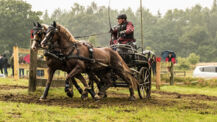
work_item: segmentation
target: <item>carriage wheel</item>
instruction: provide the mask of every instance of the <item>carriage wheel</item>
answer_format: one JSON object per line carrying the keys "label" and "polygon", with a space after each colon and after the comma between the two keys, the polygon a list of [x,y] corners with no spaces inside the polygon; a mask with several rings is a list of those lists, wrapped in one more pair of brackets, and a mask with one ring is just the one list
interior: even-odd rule
{"label": "carriage wheel", "polygon": [[139,84],[137,88],[138,88],[138,92],[140,99],[149,98],[150,98],[151,90],[151,69],[149,69],[146,67],[142,67],[139,72],[139,77],[138,75],[139,80]]}

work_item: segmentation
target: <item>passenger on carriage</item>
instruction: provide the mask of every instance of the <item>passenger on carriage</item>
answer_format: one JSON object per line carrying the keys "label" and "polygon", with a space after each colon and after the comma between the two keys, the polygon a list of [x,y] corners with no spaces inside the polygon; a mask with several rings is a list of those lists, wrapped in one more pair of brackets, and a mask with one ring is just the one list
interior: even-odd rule
{"label": "passenger on carriage", "polygon": [[110,42],[110,45],[116,44],[120,43],[118,44],[127,44],[132,45],[134,46],[133,42],[137,42],[136,41],[134,38],[134,27],[132,23],[132,22],[127,21],[127,17],[126,14],[121,14],[117,16],[118,23],[119,24],[114,27],[110,29],[111,35],[112,33],[112,38]]}

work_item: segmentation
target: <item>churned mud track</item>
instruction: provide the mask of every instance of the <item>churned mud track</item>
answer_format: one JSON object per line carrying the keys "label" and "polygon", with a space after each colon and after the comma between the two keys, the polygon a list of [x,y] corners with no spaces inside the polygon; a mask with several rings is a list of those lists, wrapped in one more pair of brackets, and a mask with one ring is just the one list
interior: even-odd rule
{"label": "churned mud track", "polygon": [[89,100],[82,101],[81,98],[78,97],[70,98],[64,96],[62,97],[58,97],[52,96],[48,97],[48,99],[43,101],[39,101],[39,97],[41,96],[26,95],[20,94],[11,94],[5,95],[0,94],[0,101],[7,101],[14,102],[31,104],[33,103],[42,105],[55,106],[62,106],[74,108],[99,108],[103,106],[117,106],[121,107],[130,106],[140,106],[140,107],[148,105],[159,106],[171,106],[177,103],[175,102],[177,101],[172,101],[157,99],[154,98],[150,100],[140,100],[138,97],[136,101],[128,101],[128,97],[127,95],[121,96],[121,94],[114,97],[114,95],[110,96],[107,98],[97,101],[94,100],[90,98],[87,99]]}
{"label": "churned mud track", "polygon": [[[48,99],[44,101],[39,101],[39,98],[42,93],[34,94],[35,95],[30,95],[15,93],[8,93],[8,94],[4,92],[2,95],[0,91],[0,101],[6,101],[24,103],[31,104],[33,103],[41,105],[56,106],[61,106],[75,108],[99,108],[103,106],[117,106],[122,107],[131,106],[140,107],[147,106],[151,106],[166,107],[178,105],[178,104],[183,102],[183,100],[188,100],[189,104],[190,105],[183,106],[179,109],[194,109],[196,110],[202,107],[204,109],[208,108],[212,108],[212,106],[207,105],[203,103],[198,103],[198,101],[207,101],[205,100],[212,101],[217,101],[217,97],[213,96],[209,96],[197,94],[180,94],[175,92],[153,91],[152,92],[152,98],[149,100],[141,100],[137,97],[136,101],[128,101],[129,94],[119,93],[113,90],[114,91],[108,91],[108,98],[103,99],[99,101],[95,101],[89,97],[87,101],[82,101],[80,97],[68,98],[65,94],[62,96],[56,96],[52,94],[48,94]],[[5,86],[0,86],[0,88],[14,89],[18,89],[22,88],[27,90],[27,86],[9,86],[3,85]],[[136,96],[138,96],[137,94],[136,92]]]}

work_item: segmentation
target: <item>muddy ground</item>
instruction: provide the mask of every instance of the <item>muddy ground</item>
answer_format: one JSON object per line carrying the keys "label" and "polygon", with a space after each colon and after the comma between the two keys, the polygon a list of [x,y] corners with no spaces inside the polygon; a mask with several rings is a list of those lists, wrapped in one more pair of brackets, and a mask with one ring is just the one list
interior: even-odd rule
{"label": "muddy ground", "polygon": [[[128,94],[118,93],[117,93],[113,91],[109,91],[108,94],[108,98],[103,99],[99,101],[94,101],[94,100],[90,98],[86,101],[82,101],[79,97],[69,98],[64,95],[60,97],[60,96],[49,95],[47,100],[43,101],[39,101],[39,98],[41,94],[33,95],[35,94],[27,95],[23,94],[3,93],[5,94],[0,93],[0,101],[7,101],[25,103],[33,103],[42,105],[57,106],[65,106],[73,108],[99,108],[103,106],[136,106],[148,106],[146,105],[163,107],[165,106],[169,107],[170,106],[174,106],[183,102],[183,101],[187,101],[192,105],[190,106],[184,106],[186,110],[187,109],[206,109],[213,108],[214,107],[197,101],[217,101],[217,97],[215,96],[209,96],[197,94],[182,94],[174,92],[154,91],[152,91],[152,96],[150,100],[146,100],[144,99],[142,100],[137,97],[137,98],[136,101],[128,101]],[[7,85],[0,85],[0,91],[2,90],[19,89],[27,89],[29,88],[25,86]],[[136,95],[137,96],[137,92]]]}

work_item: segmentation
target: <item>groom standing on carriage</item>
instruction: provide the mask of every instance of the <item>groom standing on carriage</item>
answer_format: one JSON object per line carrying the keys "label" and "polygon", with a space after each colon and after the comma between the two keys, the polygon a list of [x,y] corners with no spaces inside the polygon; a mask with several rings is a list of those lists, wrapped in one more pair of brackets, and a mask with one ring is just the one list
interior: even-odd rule
{"label": "groom standing on carriage", "polygon": [[110,45],[116,44],[120,43],[118,44],[128,44],[132,45],[136,40],[134,38],[134,27],[132,23],[132,22],[127,21],[127,17],[126,14],[121,14],[117,16],[118,23],[119,24],[114,27],[110,29],[111,35],[112,33],[112,38],[110,42]]}

